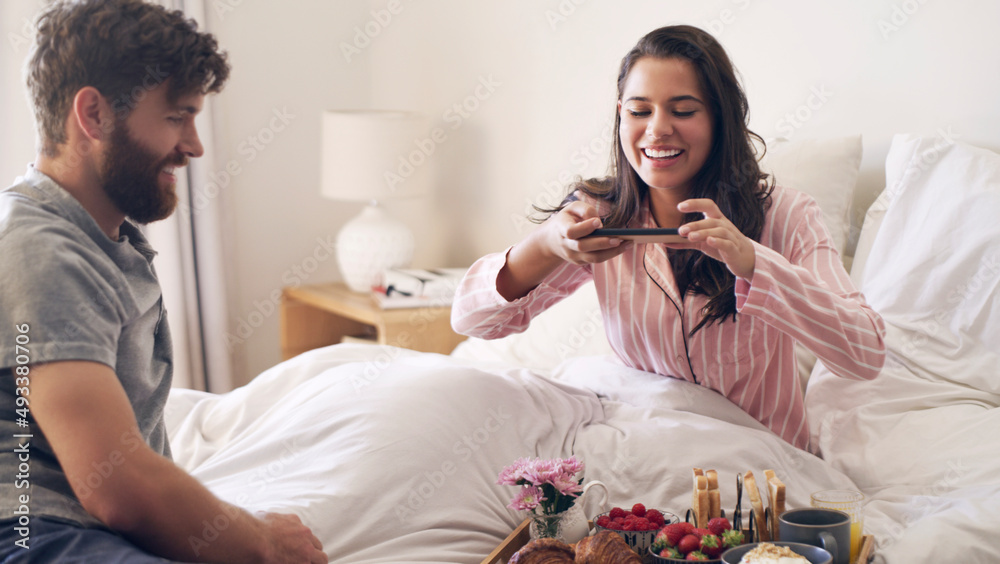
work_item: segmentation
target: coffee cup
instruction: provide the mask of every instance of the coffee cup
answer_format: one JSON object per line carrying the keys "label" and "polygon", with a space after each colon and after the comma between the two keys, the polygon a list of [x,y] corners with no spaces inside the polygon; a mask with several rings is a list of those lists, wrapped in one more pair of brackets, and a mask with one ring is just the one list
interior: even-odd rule
{"label": "coffee cup", "polygon": [[849,564],[851,529],[851,519],[849,515],[841,511],[818,508],[790,509],[779,516],[779,538],[784,542],[797,542],[820,547],[832,554],[832,564]]}

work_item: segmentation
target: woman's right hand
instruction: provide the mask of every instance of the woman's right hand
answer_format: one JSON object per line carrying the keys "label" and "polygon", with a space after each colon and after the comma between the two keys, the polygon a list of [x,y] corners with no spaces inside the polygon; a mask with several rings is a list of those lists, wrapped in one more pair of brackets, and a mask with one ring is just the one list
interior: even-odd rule
{"label": "woman's right hand", "polygon": [[508,302],[522,297],[543,281],[552,272],[566,262],[579,265],[600,263],[620,254],[633,244],[629,241],[606,237],[584,237],[603,225],[596,208],[587,202],[576,200],[551,216],[538,228],[522,241],[512,247],[508,253],[506,263],[497,276],[497,290]]}
{"label": "woman's right hand", "polygon": [[581,200],[575,200],[543,223],[544,244],[548,253],[565,261],[578,265],[604,262],[622,253],[630,246],[631,242],[616,238],[606,237],[585,237],[603,225],[595,207]]}

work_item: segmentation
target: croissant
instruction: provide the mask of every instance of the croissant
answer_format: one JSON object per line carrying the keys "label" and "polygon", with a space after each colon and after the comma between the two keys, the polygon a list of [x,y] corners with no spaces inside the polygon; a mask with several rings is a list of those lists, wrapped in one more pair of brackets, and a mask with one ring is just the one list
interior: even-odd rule
{"label": "croissant", "polygon": [[507,564],[574,564],[574,552],[571,546],[555,539],[544,538],[532,540],[514,554]]}
{"label": "croissant", "polygon": [[603,530],[592,536],[586,537],[579,541],[576,545],[575,564],[642,564],[642,559],[632,550],[621,536],[611,531]]}

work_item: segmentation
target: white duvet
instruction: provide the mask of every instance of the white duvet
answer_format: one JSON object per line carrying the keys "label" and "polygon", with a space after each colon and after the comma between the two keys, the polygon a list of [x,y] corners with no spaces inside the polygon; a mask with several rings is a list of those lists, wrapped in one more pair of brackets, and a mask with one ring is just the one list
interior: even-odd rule
{"label": "white duvet", "polygon": [[[600,480],[609,486],[611,504],[631,507],[636,501],[682,515],[690,503],[692,466],[719,470],[724,507],[731,511],[736,501],[735,474],[772,468],[786,481],[790,506],[807,505],[809,491],[853,485],[851,480],[828,464],[783,442],[723,397],[698,386],[633,370],[601,357],[574,359],[563,364],[548,378],[524,369],[488,368],[450,357],[379,346],[340,345],[313,351],[272,368],[245,387],[221,396],[175,389],[167,413],[175,461],[224,499],[250,509],[295,512],[316,532],[333,562],[480,562],[525,516],[505,508],[515,490],[494,484],[501,468],[522,456],[563,457],[575,454],[586,463],[585,480]],[[591,516],[600,510],[595,503],[587,508]]]}

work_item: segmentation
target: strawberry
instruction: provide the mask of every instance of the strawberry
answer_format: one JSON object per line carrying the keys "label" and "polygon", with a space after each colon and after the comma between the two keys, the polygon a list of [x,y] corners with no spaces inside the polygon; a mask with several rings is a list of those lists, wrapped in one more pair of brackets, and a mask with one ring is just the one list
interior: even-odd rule
{"label": "strawberry", "polygon": [[727,548],[729,548],[741,545],[744,541],[744,535],[741,531],[733,530],[728,530],[723,533],[722,536],[723,545]]}
{"label": "strawberry", "polygon": [[609,517],[613,520],[617,518],[625,518],[627,514],[625,510],[619,507],[613,507],[609,513]]}
{"label": "strawberry", "polygon": [[692,551],[686,555],[685,560],[690,561],[707,561],[711,559],[703,553],[699,551]]}
{"label": "strawberry", "polygon": [[654,537],[651,547],[654,553],[659,553],[665,549],[674,546],[669,542],[669,538],[665,529],[661,529]]}
{"label": "strawberry", "polygon": [[711,558],[716,558],[723,552],[725,548],[720,538],[714,534],[708,534],[701,537],[699,548],[700,551]]}
{"label": "strawberry", "polygon": [[694,530],[694,525],[688,522],[683,522],[679,524],[686,535],[687,534],[691,534]]}
{"label": "strawberry", "polygon": [[693,529],[692,534],[696,534],[699,538],[706,535],[711,534],[713,534],[708,529],[700,528],[697,528]]}
{"label": "strawberry", "polygon": [[660,557],[664,558],[677,559],[684,559],[684,555],[677,550],[676,548],[672,547],[667,547],[658,553]]}
{"label": "strawberry", "polygon": [[732,528],[730,522],[725,517],[716,517],[708,521],[707,527],[714,535],[721,536],[723,532]]}
{"label": "strawberry", "polygon": [[644,517],[647,511],[645,507],[642,503],[638,503],[633,506],[631,512],[634,515],[638,517]]}
{"label": "strawberry", "polygon": [[667,546],[676,547],[683,537],[688,534],[688,529],[683,526],[687,523],[676,523],[665,526],[660,532],[665,535],[667,540]]}
{"label": "strawberry", "polygon": [[700,538],[693,534],[687,534],[681,539],[677,545],[677,549],[683,554],[687,554],[691,552],[696,551],[700,548]]}

